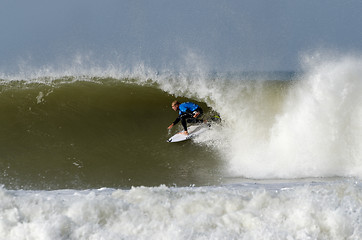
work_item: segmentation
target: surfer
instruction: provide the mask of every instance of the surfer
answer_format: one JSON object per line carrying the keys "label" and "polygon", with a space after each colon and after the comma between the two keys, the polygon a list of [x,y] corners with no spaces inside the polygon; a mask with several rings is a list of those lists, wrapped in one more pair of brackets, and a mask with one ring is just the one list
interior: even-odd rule
{"label": "surfer", "polygon": [[180,121],[184,129],[184,133],[183,131],[182,134],[188,135],[187,127],[187,123],[201,123],[204,121],[200,119],[197,119],[202,116],[203,112],[202,108],[198,105],[194,103],[190,102],[187,102],[181,103],[176,100],[172,102],[171,106],[174,111],[179,111],[179,115],[176,119],[168,128],[169,129],[170,129]]}

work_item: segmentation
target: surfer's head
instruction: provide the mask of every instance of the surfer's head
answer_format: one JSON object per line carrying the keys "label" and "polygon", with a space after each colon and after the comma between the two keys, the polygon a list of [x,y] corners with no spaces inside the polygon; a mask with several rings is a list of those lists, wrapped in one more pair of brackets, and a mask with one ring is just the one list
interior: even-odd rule
{"label": "surfer's head", "polygon": [[179,108],[180,103],[176,100],[172,102],[171,106],[174,111],[177,111]]}

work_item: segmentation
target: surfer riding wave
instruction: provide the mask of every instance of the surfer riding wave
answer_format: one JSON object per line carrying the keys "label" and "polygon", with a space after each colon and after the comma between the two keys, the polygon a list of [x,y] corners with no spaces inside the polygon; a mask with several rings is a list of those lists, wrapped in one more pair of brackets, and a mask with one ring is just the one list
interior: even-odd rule
{"label": "surfer riding wave", "polygon": [[179,122],[181,121],[182,127],[183,125],[184,131],[180,133],[182,134],[188,135],[187,127],[187,123],[203,123],[203,120],[202,120],[198,118],[202,116],[203,112],[202,108],[198,105],[192,102],[187,102],[181,103],[176,100],[172,102],[171,106],[174,111],[179,111],[179,115],[176,119],[168,128],[169,129],[170,129]]}

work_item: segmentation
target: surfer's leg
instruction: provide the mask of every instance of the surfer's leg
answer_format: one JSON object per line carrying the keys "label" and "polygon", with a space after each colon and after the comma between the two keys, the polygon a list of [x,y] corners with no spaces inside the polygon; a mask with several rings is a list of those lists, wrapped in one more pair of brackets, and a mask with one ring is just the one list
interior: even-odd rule
{"label": "surfer's leg", "polygon": [[184,131],[187,131],[187,123],[186,122],[187,118],[183,117],[181,119],[181,123],[184,129]]}
{"label": "surfer's leg", "polygon": [[192,114],[190,113],[183,113],[181,116],[181,123],[184,129],[184,131],[187,131],[187,123],[192,123],[192,119],[194,119]]}

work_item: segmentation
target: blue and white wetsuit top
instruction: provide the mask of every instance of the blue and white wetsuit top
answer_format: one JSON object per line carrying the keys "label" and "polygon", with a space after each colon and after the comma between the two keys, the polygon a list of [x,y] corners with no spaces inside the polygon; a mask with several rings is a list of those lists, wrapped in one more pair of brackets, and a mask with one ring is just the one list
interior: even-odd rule
{"label": "blue and white wetsuit top", "polygon": [[191,113],[197,109],[201,107],[200,106],[194,103],[190,102],[186,102],[179,105],[179,115],[183,114],[181,113],[185,113],[187,112]]}

